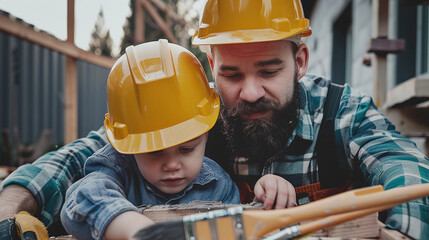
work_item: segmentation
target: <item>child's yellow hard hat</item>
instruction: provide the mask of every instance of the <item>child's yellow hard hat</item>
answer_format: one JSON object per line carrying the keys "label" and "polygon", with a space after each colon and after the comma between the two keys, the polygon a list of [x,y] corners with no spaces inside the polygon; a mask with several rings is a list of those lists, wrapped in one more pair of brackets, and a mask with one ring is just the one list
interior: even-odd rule
{"label": "child's yellow hard hat", "polygon": [[233,0],[229,1],[219,0],[207,0],[204,10],[200,19],[199,27],[192,40],[193,45],[212,45],[238,43],[258,42],[273,41],[288,38],[300,34],[304,37],[311,35],[311,30],[309,24],[309,20],[305,18],[300,0]]}
{"label": "child's yellow hard hat", "polygon": [[169,43],[165,39],[153,42],[145,43],[135,46],[128,47],[125,54],[118,59],[112,68],[108,78],[107,89],[108,110],[104,123],[107,137],[112,145],[118,152],[126,154],[135,154],[160,150],[180,144],[201,135],[209,130],[216,122],[219,112],[219,96],[210,88],[203,69],[200,63],[194,55],[183,47]]}

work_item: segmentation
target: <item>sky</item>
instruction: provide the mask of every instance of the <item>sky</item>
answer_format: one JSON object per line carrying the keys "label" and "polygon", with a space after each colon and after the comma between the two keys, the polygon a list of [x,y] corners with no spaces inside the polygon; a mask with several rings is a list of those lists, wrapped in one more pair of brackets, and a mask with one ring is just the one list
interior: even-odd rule
{"label": "sky", "polygon": [[[120,43],[123,36],[123,26],[127,18],[131,13],[129,6],[129,0],[75,0],[75,45],[87,51],[91,35],[100,10],[102,7],[105,20],[105,25],[110,31],[111,36],[113,40],[113,55],[117,54],[120,49]],[[67,4],[67,0],[0,0],[0,9],[4,11],[9,12],[12,16],[23,19],[27,23],[32,24],[38,29],[46,31],[61,40],[66,40],[67,36],[67,17],[66,12]]]}

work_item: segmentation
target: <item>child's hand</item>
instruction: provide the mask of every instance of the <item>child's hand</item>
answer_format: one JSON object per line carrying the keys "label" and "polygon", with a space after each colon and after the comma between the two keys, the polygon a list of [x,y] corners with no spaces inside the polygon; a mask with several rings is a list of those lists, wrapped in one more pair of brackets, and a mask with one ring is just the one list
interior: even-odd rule
{"label": "child's hand", "polygon": [[154,224],[154,221],[150,219],[142,214],[135,211],[127,211],[122,213],[121,213],[111,220],[106,229],[104,235],[104,239],[132,239],[136,232],[137,232],[143,228]]}
{"label": "child's hand", "polygon": [[264,203],[264,209],[271,209],[273,208],[278,209],[292,207],[296,206],[296,195],[295,190],[292,184],[283,178],[272,174],[268,174],[263,176],[259,179],[255,185],[254,190],[255,198],[260,201]]}

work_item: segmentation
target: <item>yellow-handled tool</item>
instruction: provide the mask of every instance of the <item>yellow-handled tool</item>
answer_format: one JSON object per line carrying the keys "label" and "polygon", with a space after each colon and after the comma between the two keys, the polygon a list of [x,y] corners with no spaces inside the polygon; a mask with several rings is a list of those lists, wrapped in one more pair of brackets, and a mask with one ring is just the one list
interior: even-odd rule
{"label": "yellow-handled tool", "polygon": [[[424,197],[429,195],[429,183],[396,188],[384,191],[382,186],[375,186],[353,190],[300,206],[292,208],[277,210],[244,210],[240,207],[236,207],[185,216],[182,220],[169,222],[158,223],[154,225],[143,229],[136,234],[136,239],[167,239],[182,240],[196,239],[200,240],[229,239],[258,239],[275,230],[284,227],[306,220],[315,219],[339,214],[355,212],[355,211],[380,207],[391,207],[417,198]],[[311,228],[307,231],[312,231]]]}
{"label": "yellow-handled tool", "polygon": [[349,191],[342,193],[304,205],[292,208],[277,210],[251,210],[243,212],[243,221],[247,239],[259,238],[276,229],[306,220],[344,213],[386,205],[397,205],[411,200],[429,195],[429,184],[419,184],[410,186],[396,188],[384,191],[382,185],[363,188]]}
{"label": "yellow-handled tool", "polygon": [[331,227],[345,222],[365,216],[369,214],[382,211],[391,208],[397,204],[391,204],[389,205],[385,205],[378,207],[371,208],[367,209],[359,210],[352,212],[344,213],[330,216],[310,222],[298,225],[294,225],[281,230],[278,232],[267,237],[263,238],[263,240],[276,240],[280,239],[283,240],[292,239],[298,237],[315,232],[319,230]]}

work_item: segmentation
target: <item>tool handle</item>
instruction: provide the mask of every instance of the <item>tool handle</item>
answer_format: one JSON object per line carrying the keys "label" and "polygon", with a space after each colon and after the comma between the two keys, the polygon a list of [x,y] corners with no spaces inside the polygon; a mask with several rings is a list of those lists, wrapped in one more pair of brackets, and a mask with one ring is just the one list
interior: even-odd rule
{"label": "tool handle", "polygon": [[316,231],[334,226],[345,222],[365,216],[369,214],[382,211],[391,208],[397,204],[392,204],[388,205],[366,209],[356,211],[348,213],[333,215],[320,219],[310,222],[299,225],[300,233],[302,235],[308,234]]}
{"label": "tool handle", "polygon": [[382,186],[373,186],[349,191],[342,193],[320,200],[297,207],[279,210],[270,210],[266,211],[250,210],[243,212],[245,229],[247,237],[261,237],[269,232],[281,227],[287,226],[301,221],[306,220],[359,210],[376,207],[383,205],[395,205],[429,195],[429,183],[396,188],[384,191]]}

